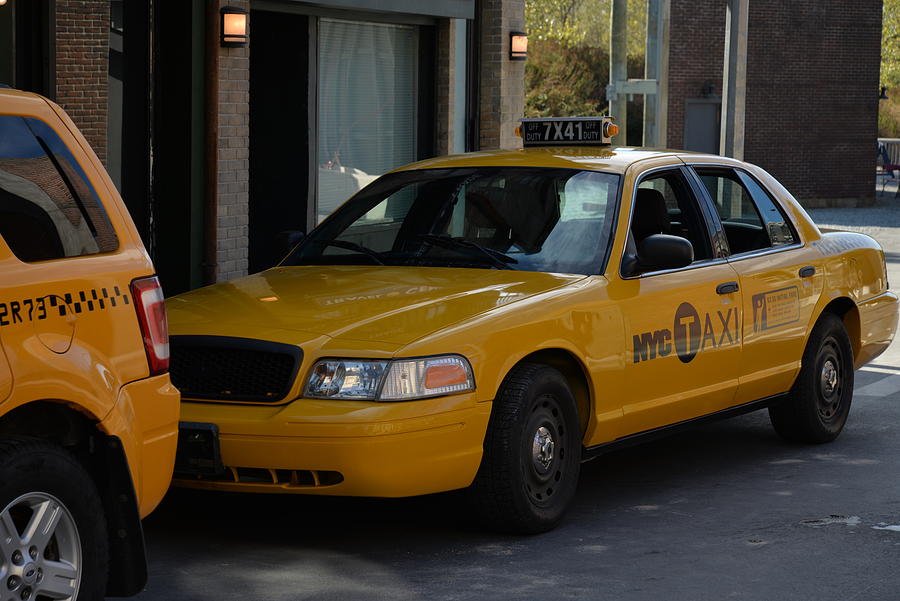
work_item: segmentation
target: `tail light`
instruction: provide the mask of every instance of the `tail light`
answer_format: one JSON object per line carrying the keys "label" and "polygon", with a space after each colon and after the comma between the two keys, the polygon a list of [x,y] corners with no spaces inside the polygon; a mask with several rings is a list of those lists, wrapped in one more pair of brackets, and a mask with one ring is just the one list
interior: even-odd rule
{"label": "tail light", "polygon": [[170,354],[168,334],[168,328],[162,289],[157,276],[147,278],[137,279],[132,282],[130,287],[143,338],[151,375],[158,375],[168,371]]}

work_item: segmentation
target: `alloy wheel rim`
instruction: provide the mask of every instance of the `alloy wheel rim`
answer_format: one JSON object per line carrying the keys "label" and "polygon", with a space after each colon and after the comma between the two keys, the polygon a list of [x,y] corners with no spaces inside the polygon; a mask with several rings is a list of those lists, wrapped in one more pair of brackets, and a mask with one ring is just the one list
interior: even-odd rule
{"label": "alloy wheel rim", "polygon": [[55,496],[42,492],[34,492],[21,495],[6,506],[0,514],[0,601],[30,601],[38,598],[62,601],[75,601],[81,582],[82,566],[82,552],[77,527],[69,510]]}

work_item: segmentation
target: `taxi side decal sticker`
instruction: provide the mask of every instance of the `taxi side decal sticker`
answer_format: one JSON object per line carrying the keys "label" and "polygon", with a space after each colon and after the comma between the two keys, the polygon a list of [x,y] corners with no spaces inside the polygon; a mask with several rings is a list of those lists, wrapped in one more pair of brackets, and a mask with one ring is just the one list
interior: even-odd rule
{"label": "taxi side decal sticker", "polygon": [[777,290],[755,294],[752,298],[753,332],[759,332],[796,322],[800,316],[799,289],[795,285]]}
{"label": "taxi side decal sticker", "polygon": [[696,309],[689,302],[682,302],[675,313],[672,329],[662,329],[633,335],[633,362],[637,363],[667,356],[674,350],[680,361],[684,363],[690,363],[698,353],[706,349],[735,344],[739,341],[739,328],[738,309],[730,308],[725,312],[705,313],[702,319]]}
{"label": "taxi side decal sticker", "polygon": [[29,298],[17,301],[0,302],[0,326],[6,326],[46,319],[50,316],[64,317],[70,312],[77,314],[87,311],[103,310],[109,307],[115,307],[120,304],[129,305],[130,301],[128,294],[122,291],[119,286],[114,286],[111,293],[106,287],[73,293],[66,293],[62,296],[54,294],[50,294],[33,299]]}

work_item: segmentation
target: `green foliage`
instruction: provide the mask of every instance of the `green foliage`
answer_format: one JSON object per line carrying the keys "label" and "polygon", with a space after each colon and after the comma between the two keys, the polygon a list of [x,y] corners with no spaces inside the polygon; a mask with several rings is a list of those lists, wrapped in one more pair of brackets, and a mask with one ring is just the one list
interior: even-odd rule
{"label": "green foliage", "polygon": [[887,99],[879,101],[878,126],[878,137],[887,138],[900,138],[900,89],[897,89],[894,95]]}
{"label": "green foliage", "polygon": [[[608,109],[605,88],[609,81],[609,60],[611,0],[526,0],[526,19],[529,36],[529,53],[525,74],[525,117],[599,116],[607,114]],[[643,78],[644,50],[646,34],[646,0],[628,0],[628,77]],[[641,135],[643,102],[642,96],[636,96],[634,101],[629,103],[629,141],[639,140]]]}
{"label": "green foliage", "polygon": [[900,0],[884,0],[881,70],[881,85],[888,87],[888,99],[879,100],[878,129],[878,137],[900,137]]}
{"label": "green foliage", "polygon": [[[585,45],[608,50],[610,42],[610,25],[612,0],[526,0],[525,10],[527,31],[531,42],[553,40],[567,47]],[[628,56],[643,56],[646,32],[646,0],[628,0]]]}
{"label": "green foliage", "polygon": [[884,0],[881,72],[881,85],[895,88],[894,93],[900,93],[900,77],[900,0]]}

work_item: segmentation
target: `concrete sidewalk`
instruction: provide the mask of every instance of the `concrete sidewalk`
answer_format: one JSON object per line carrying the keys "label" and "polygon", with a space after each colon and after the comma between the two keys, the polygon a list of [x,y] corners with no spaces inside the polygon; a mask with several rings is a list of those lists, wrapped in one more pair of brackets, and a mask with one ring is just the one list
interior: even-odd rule
{"label": "concrete sidewalk", "polygon": [[861,208],[808,209],[808,213],[816,224],[823,228],[840,229],[864,233],[876,239],[881,245],[887,255],[891,255],[896,260],[900,259],[900,197],[895,197],[898,182],[888,182],[882,194],[881,188],[882,184],[879,179],[876,188],[876,206]]}

